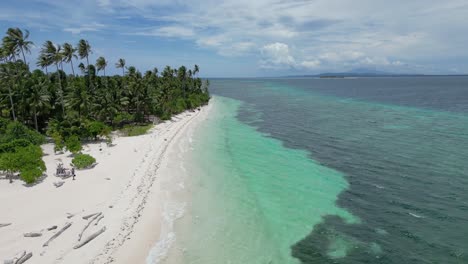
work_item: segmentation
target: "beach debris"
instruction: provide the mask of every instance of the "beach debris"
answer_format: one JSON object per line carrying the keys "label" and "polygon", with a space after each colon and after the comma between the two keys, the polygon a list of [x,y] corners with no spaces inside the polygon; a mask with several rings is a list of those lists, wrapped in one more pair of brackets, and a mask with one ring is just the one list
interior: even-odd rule
{"label": "beach debris", "polygon": [[112,179],[108,177],[104,178],[107,180],[111,180]]}
{"label": "beach debris", "polygon": [[57,226],[55,225],[46,229],[48,230],[46,231],[49,231],[57,229]]}
{"label": "beach debris", "polygon": [[91,218],[80,233],[79,236],[78,241],[81,241],[82,236],[85,231],[90,225],[90,224],[100,216],[101,216],[102,213],[100,212],[93,216],[93,218]]}
{"label": "beach debris", "polygon": [[3,227],[5,227],[10,225],[13,223],[0,223],[0,228]]}
{"label": "beach debris", "polygon": [[95,225],[99,225],[98,224],[100,221],[101,220],[104,218],[104,215],[101,215],[96,221]]}
{"label": "beach debris", "polygon": [[28,232],[30,233],[24,233],[24,237],[38,237],[42,236],[42,233],[32,232]]}
{"label": "beach debris", "polygon": [[98,231],[92,234],[80,243],[75,246],[74,245],[74,249],[77,249],[83,246],[91,241],[104,232],[105,232],[106,228],[105,226]]}
{"label": "beach debris", "polygon": [[67,213],[67,217],[68,219],[72,218],[75,214]]}
{"label": "beach debris", "polygon": [[23,252],[14,257],[13,259],[7,260],[4,261],[4,264],[21,264],[25,262],[31,258],[33,254],[31,253],[33,252],[26,253],[26,251],[23,251]]}
{"label": "beach debris", "polygon": [[94,213],[92,214],[91,214],[81,217],[85,220],[87,220],[92,217],[98,214],[99,213]]}
{"label": "beach debris", "polygon": [[53,183],[56,188],[60,187],[66,182],[62,181],[58,181]]}
{"label": "beach debris", "polygon": [[73,223],[69,222],[65,224],[64,227],[51,237],[47,242],[43,244],[43,248],[44,247],[48,246],[49,243],[62,234],[65,230],[69,228],[72,224]]}

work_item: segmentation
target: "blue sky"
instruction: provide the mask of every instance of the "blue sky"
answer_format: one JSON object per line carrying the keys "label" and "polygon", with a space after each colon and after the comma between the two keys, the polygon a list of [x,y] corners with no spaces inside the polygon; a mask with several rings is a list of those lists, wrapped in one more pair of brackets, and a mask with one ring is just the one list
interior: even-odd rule
{"label": "blue sky", "polygon": [[104,56],[111,62],[108,73],[120,73],[113,65],[118,58],[125,58],[128,64],[143,70],[156,67],[200,64],[201,76],[214,77],[248,77],[347,71],[356,68],[374,69],[399,73],[419,73],[468,74],[468,4],[466,0],[437,1],[429,0],[395,0],[391,1],[369,0],[288,0],[228,0],[224,1],[206,0],[189,1],[181,0],[96,0],[65,1],[49,0],[2,0],[0,12],[0,26],[3,31],[12,26],[29,29],[35,47],[27,58],[34,61],[42,43],[47,39],[59,44],[65,42],[77,43],[80,38],[86,38],[93,47],[92,62],[99,56]]}

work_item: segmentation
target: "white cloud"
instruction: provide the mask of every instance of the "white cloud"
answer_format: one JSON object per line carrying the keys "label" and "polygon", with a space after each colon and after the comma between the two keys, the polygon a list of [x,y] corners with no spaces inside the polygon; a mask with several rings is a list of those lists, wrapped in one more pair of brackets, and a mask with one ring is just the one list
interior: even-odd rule
{"label": "white cloud", "polygon": [[261,52],[263,57],[261,64],[263,68],[272,68],[285,67],[287,68],[292,67],[296,64],[295,60],[290,53],[288,45],[283,43],[276,42],[276,43],[267,44],[261,48]]}
{"label": "white cloud", "polygon": [[89,24],[85,24],[81,26],[77,27],[68,27],[63,29],[63,31],[72,33],[73,34],[80,34],[84,32],[94,32],[102,30],[105,26],[105,25],[98,23],[93,23]]}
{"label": "white cloud", "polygon": [[172,38],[176,37],[181,38],[187,38],[191,37],[195,35],[195,31],[193,29],[186,27],[181,26],[177,26],[173,25],[175,26],[167,26],[156,28],[150,29],[146,31],[142,31],[135,34],[137,35],[148,36],[152,36],[167,37]]}
{"label": "white cloud", "polygon": [[[81,0],[79,5],[69,1],[34,0],[43,6],[42,10],[34,10],[9,0],[4,0],[0,20],[33,30],[42,29],[51,32],[55,30],[76,34],[88,32],[88,36],[100,37],[92,32],[105,30],[113,35],[137,35],[162,38],[179,38],[223,56],[250,56],[250,64],[258,59],[260,67],[273,67],[294,70],[347,70],[352,67],[371,65],[386,67],[433,71],[455,68],[462,72],[468,72],[468,35],[460,32],[466,32],[466,15],[468,11],[468,3],[464,0],[441,1],[437,0],[395,0],[391,2],[370,0],[353,1],[349,0],[315,0],[311,1],[265,0],[199,0],[195,2],[186,0]],[[95,21],[95,24],[83,24],[83,21]],[[39,16],[47,11],[48,16]]]}
{"label": "white cloud", "polygon": [[321,62],[318,60],[308,60],[310,61],[305,61],[301,62],[301,66],[302,66],[307,69],[315,69],[321,65]]}

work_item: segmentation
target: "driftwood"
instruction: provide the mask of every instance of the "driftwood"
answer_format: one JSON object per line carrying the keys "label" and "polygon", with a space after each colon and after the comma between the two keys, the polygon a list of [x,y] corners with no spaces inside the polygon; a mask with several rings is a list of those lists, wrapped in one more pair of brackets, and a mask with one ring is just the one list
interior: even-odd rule
{"label": "driftwood", "polygon": [[6,260],[5,259],[4,264],[21,264],[25,262],[31,258],[33,254],[32,253],[32,252],[26,254],[26,251],[24,251],[17,257],[12,258],[14,259]]}
{"label": "driftwood", "polygon": [[71,221],[70,223],[66,223],[64,227],[51,237],[47,242],[43,244],[43,248],[44,247],[48,246],[49,243],[60,235],[67,229],[72,225]]}
{"label": "driftwood", "polygon": [[89,242],[94,239],[101,234],[106,230],[106,227],[103,227],[98,231],[94,233],[88,237],[80,243],[75,246],[74,245],[74,249],[77,249],[83,246]]}
{"label": "driftwood", "polygon": [[83,229],[79,235],[78,241],[81,241],[82,236],[85,231],[90,225],[93,221],[97,219],[102,213],[100,213],[96,214],[91,220],[90,219]]}
{"label": "driftwood", "polygon": [[55,225],[46,229],[48,230],[46,231],[49,231],[57,229],[57,226]]}
{"label": "driftwood", "polygon": [[28,232],[30,233],[26,233],[25,232],[24,237],[38,237],[42,236],[42,233]]}
{"label": "driftwood", "polygon": [[25,262],[31,258],[33,256],[32,252],[28,252],[30,253],[24,255],[19,259],[14,263],[16,264],[21,264]]}
{"label": "driftwood", "polygon": [[104,215],[101,215],[96,221],[95,225],[99,225],[98,224],[100,221],[101,220],[104,218]]}
{"label": "driftwood", "polygon": [[11,225],[11,223],[0,223],[0,228],[3,227],[5,227]]}
{"label": "driftwood", "polygon": [[85,221],[86,220],[98,214],[99,213],[92,213],[94,214],[90,214],[82,217]]}
{"label": "driftwood", "polygon": [[59,182],[55,182],[53,183],[56,188],[60,187],[66,182],[62,181],[57,181]]}
{"label": "driftwood", "polygon": [[16,256],[11,259],[6,260],[5,259],[4,264],[14,264],[20,259],[26,255],[26,251],[24,251],[18,256]]}
{"label": "driftwood", "polygon": [[68,219],[72,218],[75,214],[67,213],[67,217]]}

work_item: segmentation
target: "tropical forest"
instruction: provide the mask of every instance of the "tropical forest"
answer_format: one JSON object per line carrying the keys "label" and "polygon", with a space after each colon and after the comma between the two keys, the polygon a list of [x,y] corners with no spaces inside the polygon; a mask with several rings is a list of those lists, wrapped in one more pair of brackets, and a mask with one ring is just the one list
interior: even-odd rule
{"label": "tropical forest", "polygon": [[[67,150],[75,155],[74,161],[78,164],[95,161],[81,152],[83,142],[101,140],[111,144],[111,133],[116,130],[129,131],[130,135],[149,129],[154,122],[170,119],[174,115],[187,110],[193,110],[208,103],[210,96],[208,91],[209,81],[199,78],[199,66],[173,68],[166,66],[161,72],[156,68],[141,71],[126,63],[124,58],[112,62],[101,56],[94,59],[92,46],[87,40],[83,39],[68,43],[55,43],[48,40],[41,44],[30,41],[29,31],[10,27],[2,39],[0,50],[0,172],[4,172],[11,176],[16,175],[27,183],[33,183],[43,175],[46,169],[42,158],[43,154],[40,145],[48,141],[53,142],[57,152]],[[109,67],[116,67],[121,74],[110,76],[105,74]],[[29,58],[33,47],[40,48],[39,57]]]}

